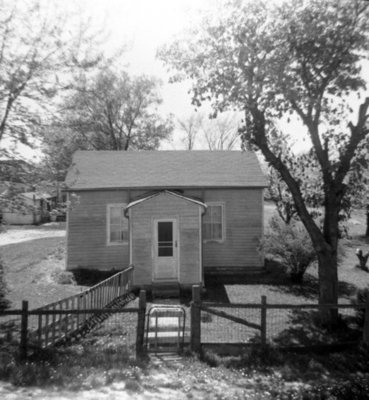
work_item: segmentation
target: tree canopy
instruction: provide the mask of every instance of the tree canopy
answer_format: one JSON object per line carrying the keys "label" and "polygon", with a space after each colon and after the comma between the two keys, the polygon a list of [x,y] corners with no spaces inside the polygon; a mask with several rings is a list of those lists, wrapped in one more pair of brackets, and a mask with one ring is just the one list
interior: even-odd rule
{"label": "tree canopy", "polygon": [[94,150],[156,149],[159,145],[160,140],[167,138],[172,129],[171,119],[164,119],[158,112],[157,107],[163,102],[158,92],[159,82],[155,78],[146,76],[132,76],[124,71],[116,73],[109,69],[99,72],[95,78],[91,78],[85,81],[83,86],[78,88],[74,95],[66,101],[66,121],[68,126],[84,137]]}
{"label": "tree canopy", "polygon": [[44,133],[44,146],[47,157],[46,163],[55,176],[62,180],[70,164],[74,150],[128,150],[135,149],[152,150],[158,148],[161,141],[169,137],[174,127],[170,116],[165,118],[159,113],[158,108],[162,101],[159,92],[160,81],[148,76],[131,76],[126,71],[116,72],[111,69],[105,69],[99,71],[93,76],[79,80],[78,86],[64,101],[51,126],[47,126]]}
{"label": "tree canopy", "polygon": [[[91,32],[88,21],[84,21],[82,16],[75,11],[67,11],[67,7],[61,7],[54,1],[32,0],[11,2],[6,0],[0,0],[0,143],[3,138],[9,137],[26,144],[30,143],[29,139],[37,133],[41,120],[41,115],[49,112],[50,98],[55,96],[60,88],[68,86],[70,82],[70,73],[96,65],[100,59],[97,43],[97,35]],[[94,50],[92,44],[96,45]]]}
{"label": "tree canopy", "polygon": [[[286,184],[293,198],[298,215],[309,233],[318,256],[321,303],[336,303],[338,296],[337,260],[338,229],[339,215],[347,188],[346,178],[356,166],[359,154],[368,134],[368,116],[369,98],[364,99],[355,112],[351,109],[353,93],[360,97],[366,88],[361,74],[362,60],[367,57],[369,48],[369,22],[368,3],[358,0],[287,0],[279,5],[266,1],[250,2],[235,0],[226,2],[216,15],[210,15],[184,39],[180,39],[160,50],[159,57],[177,72],[172,79],[177,80],[188,78],[192,79],[192,102],[199,107],[204,101],[210,100],[215,113],[231,108],[244,111],[244,123],[240,132],[245,145],[260,149],[269,164],[275,169]],[[301,159],[297,161],[284,132],[279,132],[274,129],[276,119],[289,116],[299,118],[305,128],[300,134],[306,134],[312,148],[304,159],[305,165],[316,164],[320,175],[324,220],[322,227],[317,224],[309,210],[301,185],[304,178],[294,172],[301,166]],[[337,313],[331,312],[332,322]]]}

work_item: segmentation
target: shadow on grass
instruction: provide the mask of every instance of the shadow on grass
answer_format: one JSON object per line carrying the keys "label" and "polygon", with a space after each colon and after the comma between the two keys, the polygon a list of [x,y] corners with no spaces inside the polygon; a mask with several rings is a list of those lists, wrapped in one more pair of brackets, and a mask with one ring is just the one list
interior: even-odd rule
{"label": "shadow on grass", "polygon": [[210,279],[206,279],[206,291],[204,295],[203,294],[203,299],[204,301],[213,302],[226,303],[230,303],[230,300],[227,293],[225,286],[226,282],[219,277],[213,277]]}
{"label": "shadow on grass", "polygon": [[[303,283],[299,284],[293,283],[286,277],[284,283],[279,284],[271,283],[271,285],[275,285],[277,287],[270,289],[273,291],[282,293],[289,294],[296,296],[301,296],[313,300],[317,300],[319,296],[319,282],[317,278],[309,274],[306,274]],[[342,281],[338,283],[338,291],[339,297],[346,297],[348,298],[354,295],[357,291],[357,287],[353,284]]]}
{"label": "shadow on grass", "polygon": [[[239,275],[235,276],[226,276],[210,277],[206,279],[206,286],[209,292],[213,292],[216,294],[221,285],[265,285],[272,286],[271,291],[302,297],[313,300],[317,300],[319,295],[319,282],[316,277],[308,273],[305,274],[303,282],[301,284],[293,282],[283,266],[276,260],[267,259],[265,262],[265,271],[260,273]],[[355,294],[357,290],[355,285],[345,282],[339,282],[338,292],[340,297],[349,297]]]}
{"label": "shadow on grass", "polygon": [[348,400],[361,399],[367,399],[368,390],[369,348],[364,346],[353,346],[340,351],[320,352],[309,351],[304,353],[298,353],[287,351],[282,351],[273,347],[263,349],[253,346],[240,352],[234,356],[222,356],[216,350],[204,351],[203,360],[213,367],[224,366],[231,369],[238,369],[257,378],[260,374],[265,379],[278,377],[278,382],[288,381],[309,382],[313,384],[305,389],[288,387],[288,389],[282,385],[275,385],[275,380],[269,379],[268,391],[274,394],[273,398],[304,399],[344,399]]}
{"label": "shadow on grass", "polygon": [[[240,369],[252,374],[263,373],[263,375],[270,373],[279,375],[281,379],[288,381],[305,381],[313,380],[319,383],[329,383],[331,378],[333,383],[337,377],[347,381],[349,374],[359,372],[369,374],[369,346],[359,344],[362,333],[357,327],[355,317],[342,316],[339,323],[334,329],[328,330],[321,323],[320,315],[310,310],[296,311],[290,313],[290,319],[284,322],[282,329],[274,339],[272,345],[265,347],[245,345],[232,348],[229,352],[228,345],[204,346],[203,360],[213,367],[222,365],[229,368]],[[348,399],[367,399],[368,397],[338,397],[331,398]],[[307,399],[324,399],[329,397],[307,397]],[[367,382],[368,376],[363,379]],[[270,329],[269,334],[274,334]],[[296,398],[306,398],[304,397],[292,397]]]}
{"label": "shadow on grass", "polygon": [[313,310],[294,310],[290,312],[290,317],[287,323],[287,327],[274,338],[274,343],[280,346],[323,346],[340,343],[358,342],[361,338],[362,333],[358,328],[356,324],[356,320],[355,316],[344,316],[340,315],[338,324],[332,329],[327,329],[322,320],[320,312]]}

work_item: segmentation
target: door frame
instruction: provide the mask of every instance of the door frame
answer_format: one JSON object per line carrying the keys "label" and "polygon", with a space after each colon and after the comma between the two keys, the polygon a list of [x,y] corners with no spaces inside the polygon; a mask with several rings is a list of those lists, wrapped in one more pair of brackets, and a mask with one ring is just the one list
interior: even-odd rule
{"label": "door frame", "polygon": [[[162,217],[158,218],[152,218],[152,239],[153,237],[152,246],[152,282],[162,282],[174,280],[180,282],[180,242],[178,217]],[[174,241],[173,246],[173,254],[175,254],[175,267],[177,272],[174,278],[163,279],[159,279],[155,278],[155,272],[157,256],[158,244],[158,222],[173,222],[173,237]],[[176,245],[174,244],[176,241]]]}

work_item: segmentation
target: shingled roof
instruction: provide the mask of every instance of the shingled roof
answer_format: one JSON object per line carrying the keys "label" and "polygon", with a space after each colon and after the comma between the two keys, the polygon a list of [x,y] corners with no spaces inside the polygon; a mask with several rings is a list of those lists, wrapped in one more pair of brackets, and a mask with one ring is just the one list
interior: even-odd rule
{"label": "shingled roof", "polygon": [[263,187],[267,186],[266,178],[262,172],[256,156],[252,152],[230,151],[77,151],[74,155],[72,165],[67,175],[66,180],[67,187],[71,190],[106,189],[111,188],[137,188],[154,189],[161,188],[166,189],[170,188],[241,187]]}

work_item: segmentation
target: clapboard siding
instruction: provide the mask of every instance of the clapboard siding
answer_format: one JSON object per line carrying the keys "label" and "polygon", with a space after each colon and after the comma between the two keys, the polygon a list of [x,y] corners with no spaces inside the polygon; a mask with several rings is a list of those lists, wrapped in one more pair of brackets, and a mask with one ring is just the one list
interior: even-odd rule
{"label": "clapboard siding", "polygon": [[261,238],[263,234],[263,224],[262,220],[263,208],[263,201],[262,190],[258,189],[254,189],[230,190],[206,190],[204,199],[205,203],[220,201],[225,203],[225,229],[226,227],[225,240],[223,243],[211,242],[205,242],[203,246],[203,259],[204,267],[233,267],[246,266],[254,267],[263,265],[263,257],[257,249]]}
{"label": "clapboard siding", "polygon": [[129,265],[129,243],[110,246],[107,245],[107,204],[116,203],[128,203],[128,197],[127,191],[121,190],[113,191],[93,191],[75,192],[78,197],[78,201],[72,206],[68,213],[67,223],[68,227],[67,244],[67,269],[86,268],[90,268],[102,270],[123,269]]}
{"label": "clapboard siding", "polygon": [[225,206],[225,240],[223,243],[215,242],[203,242],[203,266],[207,269],[213,267],[258,267],[263,266],[263,257],[258,250],[258,246],[263,235],[263,189],[246,189],[221,189],[187,190],[184,193],[185,195],[199,198],[206,203],[209,202],[222,202]]}
{"label": "clapboard siding", "polygon": [[[205,202],[222,202],[225,206],[226,234],[224,243],[212,242],[203,242],[202,257],[204,268],[219,267],[257,267],[263,265],[263,258],[257,249],[263,233],[263,202],[262,189],[246,189],[187,189],[182,193],[186,196],[198,198]],[[73,206],[68,214],[67,261],[67,268],[122,269],[129,264],[130,245],[107,246],[107,226],[106,215],[107,203],[127,203],[145,195],[145,190],[97,190],[76,192],[79,197],[79,203]],[[179,230],[180,283],[194,283],[194,279],[200,279],[199,271],[200,265],[200,227],[199,206],[186,200],[163,194],[132,207],[133,216],[131,222],[133,228],[132,259],[135,269],[135,278],[143,284],[150,284],[152,277],[152,222],[154,218],[177,218]]]}
{"label": "clapboard siding", "polygon": [[134,281],[135,285],[144,285],[151,284],[152,280],[154,235],[153,234],[153,224],[155,219],[176,219],[178,226],[179,258],[179,282],[182,284],[189,284],[200,283],[201,278],[200,255],[200,240],[199,233],[200,217],[199,210],[200,206],[183,199],[167,194],[161,194],[137,205],[131,208],[130,213],[132,232],[132,262],[134,266]]}

